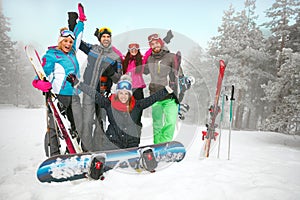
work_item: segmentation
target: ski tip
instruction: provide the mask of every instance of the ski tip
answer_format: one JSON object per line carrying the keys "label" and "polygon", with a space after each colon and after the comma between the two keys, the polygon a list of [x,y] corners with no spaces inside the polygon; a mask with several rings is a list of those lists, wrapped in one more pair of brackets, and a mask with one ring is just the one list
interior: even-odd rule
{"label": "ski tip", "polygon": [[227,64],[227,62],[223,60],[221,60],[219,61],[220,67],[224,67],[225,68]]}

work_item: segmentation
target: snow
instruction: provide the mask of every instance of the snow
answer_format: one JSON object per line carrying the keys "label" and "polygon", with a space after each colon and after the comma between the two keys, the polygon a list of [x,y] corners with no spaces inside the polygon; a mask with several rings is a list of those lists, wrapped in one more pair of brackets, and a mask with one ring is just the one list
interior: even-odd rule
{"label": "snow", "polygon": [[[1,106],[0,111],[1,124],[0,145],[1,164],[0,173],[0,199],[7,200],[51,200],[55,199],[68,200],[97,199],[101,200],[138,199],[148,200],[167,199],[178,200],[184,199],[199,200],[203,199],[212,200],[261,200],[295,200],[300,198],[300,137],[268,132],[242,131],[232,131],[232,136],[230,160],[227,159],[227,148],[228,130],[222,130],[222,137],[220,159],[216,157],[217,150],[207,159],[199,159],[199,153],[203,144],[200,133],[205,128],[192,125],[181,124],[180,128],[188,134],[194,134],[195,136],[190,144],[185,141],[187,148],[186,158],[181,163],[175,163],[166,169],[150,174],[127,174],[114,170],[107,172],[105,181],[93,181],[81,180],[72,182],[56,183],[40,183],[36,177],[36,170],[40,163],[46,159],[43,148],[43,140],[46,124],[46,114],[44,108],[30,109]],[[149,130],[148,123],[143,131]]]}

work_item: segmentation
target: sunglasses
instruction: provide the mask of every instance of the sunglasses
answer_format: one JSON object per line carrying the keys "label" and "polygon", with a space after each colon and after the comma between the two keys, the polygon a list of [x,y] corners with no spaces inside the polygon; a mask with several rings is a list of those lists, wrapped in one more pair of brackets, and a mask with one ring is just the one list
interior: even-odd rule
{"label": "sunglasses", "polygon": [[121,81],[117,84],[117,88],[121,90],[123,89],[127,90],[131,90],[132,88],[132,86],[130,82],[126,81]]}
{"label": "sunglasses", "polygon": [[154,34],[150,34],[152,35],[148,36],[148,41],[149,43],[153,41],[154,40],[158,40],[160,38],[158,34],[156,33]]}
{"label": "sunglasses", "polygon": [[130,45],[129,43],[128,50],[139,50],[139,44],[135,43],[131,43]]}
{"label": "sunglasses", "polygon": [[70,37],[74,40],[75,40],[75,36],[73,32],[69,30],[63,30],[61,33],[61,37]]}
{"label": "sunglasses", "polygon": [[106,27],[103,27],[98,30],[99,34],[101,34],[105,32],[109,32],[107,33],[112,34],[112,32],[110,28]]}

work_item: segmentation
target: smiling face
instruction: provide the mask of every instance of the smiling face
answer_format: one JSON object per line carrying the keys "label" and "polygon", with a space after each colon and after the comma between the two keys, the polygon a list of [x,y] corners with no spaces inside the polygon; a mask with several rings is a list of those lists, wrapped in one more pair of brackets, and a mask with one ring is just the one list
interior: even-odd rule
{"label": "smiling face", "polygon": [[119,90],[117,94],[118,98],[119,99],[121,103],[127,103],[129,99],[130,93],[128,91],[124,90]]}
{"label": "smiling face", "polygon": [[129,51],[132,56],[133,56],[137,55],[138,51],[138,49],[136,48],[131,48]]}
{"label": "smiling face", "polygon": [[70,37],[65,37],[58,45],[58,49],[62,50],[64,53],[69,53],[71,51],[73,43],[74,42],[72,38]]}
{"label": "smiling face", "polygon": [[100,43],[106,48],[107,47],[111,44],[111,36],[110,35],[105,33],[105,34],[102,35],[100,39]]}
{"label": "smiling face", "polygon": [[153,40],[149,43],[150,47],[154,53],[159,53],[160,52],[162,47],[160,42],[157,40]]}

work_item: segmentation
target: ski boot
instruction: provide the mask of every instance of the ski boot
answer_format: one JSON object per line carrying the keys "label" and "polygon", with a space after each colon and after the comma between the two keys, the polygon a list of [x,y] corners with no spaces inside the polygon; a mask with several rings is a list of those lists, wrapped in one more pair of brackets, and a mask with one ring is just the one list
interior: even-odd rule
{"label": "ski boot", "polygon": [[146,170],[152,173],[155,172],[155,168],[157,167],[158,163],[156,160],[153,149],[149,147],[147,147],[140,150],[140,166]]}
{"label": "ski boot", "polygon": [[103,176],[105,164],[105,156],[100,154],[101,155],[92,156],[91,161],[92,159],[90,166],[89,173],[89,177],[96,180],[104,180],[105,177]]}

